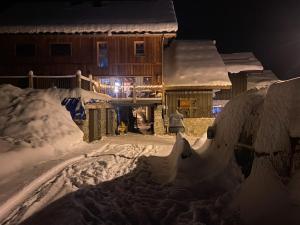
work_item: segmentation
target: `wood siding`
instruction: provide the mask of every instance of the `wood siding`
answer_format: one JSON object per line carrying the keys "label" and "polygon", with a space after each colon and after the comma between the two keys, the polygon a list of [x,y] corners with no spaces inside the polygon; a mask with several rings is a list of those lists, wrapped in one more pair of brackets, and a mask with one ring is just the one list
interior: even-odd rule
{"label": "wood siding", "polygon": [[[118,36],[86,35],[75,34],[73,35],[64,35],[60,34],[56,35],[34,34],[36,35],[0,35],[0,75],[26,75],[29,70],[33,70],[36,75],[70,75],[75,73],[79,68],[83,74],[87,74],[91,73],[95,76],[152,76],[154,82],[162,76],[162,35],[128,36]],[[108,46],[108,69],[100,69],[98,66],[98,42],[107,42]],[[71,44],[71,56],[50,56],[50,45],[59,43]],[[16,57],[16,44],[35,44],[35,57]],[[145,45],[145,56],[135,56],[134,49],[134,41],[144,41]]]}
{"label": "wood siding", "polygon": [[[212,97],[212,91],[208,90],[206,91],[167,91],[166,94],[166,103],[168,107],[168,116],[170,116],[170,114],[174,113],[178,107],[180,112],[184,114],[185,117],[190,118],[200,118],[204,117],[207,118],[212,117],[212,104],[213,106]],[[189,107],[181,108],[179,106],[179,102],[181,100],[190,100],[190,105]]]}
{"label": "wood siding", "polygon": [[232,84],[232,94],[231,92],[232,97],[234,97],[242,93],[247,91],[247,74],[245,73],[240,73],[236,74],[229,74],[229,77]]}
{"label": "wood siding", "polygon": [[240,72],[242,73],[233,74],[229,73],[229,77],[232,84],[232,88],[229,90],[224,90],[224,89],[217,92],[216,91],[216,96],[213,98],[216,100],[229,100],[236,96],[237,96],[242,93],[247,91],[247,73]]}

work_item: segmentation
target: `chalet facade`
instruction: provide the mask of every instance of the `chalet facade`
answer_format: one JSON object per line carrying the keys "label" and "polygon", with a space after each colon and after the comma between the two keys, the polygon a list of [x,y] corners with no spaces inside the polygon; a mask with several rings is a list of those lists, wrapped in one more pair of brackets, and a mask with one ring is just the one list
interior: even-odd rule
{"label": "chalet facade", "polygon": [[249,80],[255,81],[254,75],[250,78],[249,74],[255,74],[259,77],[263,70],[262,66],[252,53],[225,54],[221,56],[218,52],[214,41],[186,41],[174,40],[178,29],[177,21],[172,0],[152,0],[130,1],[55,2],[31,3],[18,3],[3,10],[0,14],[0,83],[7,82],[21,87],[42,88],[56,87],[61,88],[71,88],[75,87],[108,95],[112,97],[109,102],[95,103],[91,102],[86,105],[88,121],[81,124],[82,129],[86,131],[85,139],[91,141],[105,134],[113,134],[118,124],[122,121],[134,131],[134,124],[133,111],[139,111],[138,106],[143,108],[147,122],[153,125],[152,130],[157,134],[164,134],[168,132],[169,122],[169,116],[177,110],[183,115],[188,134],[198,136],[204,133],[214,120],[214,108],[224,105],[231,98],[247,90]]}
{"label": "chalet facade", "polygon": [[94,1],[82,3],[62,2],[42,3],[36,2],[31,4],[19,3],[7,8],[0,15],[0,57],[1,61],[0,68],[0,75],[7,76],[12,75],[16,76],[25,75],[31,70],[38,75],[70,75],[79,70],[85,75],[93,74],[94,79],[111,86],[116,82],[124,84],[162,84],[162,64],[163,46],[167,40],[176,36],[177,23],[172,0],[157,0],[155,1],[107,1],[98,3]]}

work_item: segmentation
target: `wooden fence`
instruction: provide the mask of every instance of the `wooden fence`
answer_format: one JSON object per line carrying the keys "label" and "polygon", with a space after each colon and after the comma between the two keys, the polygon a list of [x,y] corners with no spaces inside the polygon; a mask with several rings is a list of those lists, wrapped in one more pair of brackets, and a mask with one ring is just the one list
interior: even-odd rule
{"label": "wooden fence", "polygon": [[52,76],[46,75],[36,75],[30,70],[27,76],[0,76],[0,84],[11,84],[18,87],[23,88],[27,88],[44,89],[56,87],[57,88],[66,89],[79,88],[90,91],[94,90],[93,86],[99,86],[95,80],[94,82],[92,75],[89,75],[89,77],[82,76],[81,72],[82,71],[78,70],[75,75]]}
{"label": "wooden fence", "polygon": [[54,76],[42,75],[36,75],[30,70],[27,76],[0,76],[0,84],[11,84],[17,86],[21,88],[25,88],[46,89],[56,87],[56,88],[67,89],[80,88],[88,91],[92,91],[108,95],[114,98],[123,99],[132,99],[134,103],[139,99],[163,99],[164,89],[162,85],[145,85],[135,86],[137,85],[126,86],[106,85],[94,80],[92,75],[87,76],[83,76],[80,70],[78,70],[75,75]]}

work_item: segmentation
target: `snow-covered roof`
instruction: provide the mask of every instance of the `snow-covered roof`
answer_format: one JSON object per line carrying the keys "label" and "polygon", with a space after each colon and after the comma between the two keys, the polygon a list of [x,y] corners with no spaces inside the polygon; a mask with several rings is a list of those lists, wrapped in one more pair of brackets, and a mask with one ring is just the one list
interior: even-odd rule
{"label": "snow-covered roof", "polygon": [[267,87],[274,83],[279,81],[278,77],[270,70],[264,70],[264,71],[252,73],[247,74],[247,90],[255,88],[260,88]]}
{"label": "snow-covered roof", "polygon": [[221,57],[218,52],[216,47],[214,41],[185,40],[175,40],[169,48],[165,49],[164,56],[164,74],[163,80],[166,85],[179,86],[192,86],[205,87],[212,86],[221,88],[227,88],[231,86],[227,71]]}
{"label": "snow-covered roof", "polygon": [[141,0],[139,1],[101,1],[100,6],[96,6],[91,2],[83,2],[76,4],[71,4],[67,2],[50,2],[18,3],[13,5],[0,13],[0,33],[96,33],[94,32],[104,33],[172,33],[177,31],[178,27],[177,21],[172,0]]}
{"label": "snow-covered roof", "polygon": [[253,53],[249,52],[243,52],[241,53],[223,54],[221,55],[226,66],[227,71],[231,73],[237,73],[245,71],[259,71],[263,70],[263,67],[259,60],[255,57]]}

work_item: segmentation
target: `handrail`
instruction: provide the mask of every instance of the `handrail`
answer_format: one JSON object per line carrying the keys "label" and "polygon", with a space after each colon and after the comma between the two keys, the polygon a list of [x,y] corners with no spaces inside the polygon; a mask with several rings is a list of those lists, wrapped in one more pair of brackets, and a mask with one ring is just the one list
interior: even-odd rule
{"label": "handrail", "polygon": [[28,76],[0,76],[0,80],[2,77],[3,79],[16,78],[28,78]]}
{"label": "handrail", "polygon": [[48,78],[52,78],[56,79],[63,78],[74,78],[77,76],[75,75],[67,75],[59,76],[51,75],[53,76],[49,75],[51,76],[45,75],[47,76],[41,75],[33,75],[33,78],[46,78],[44,79]]}

